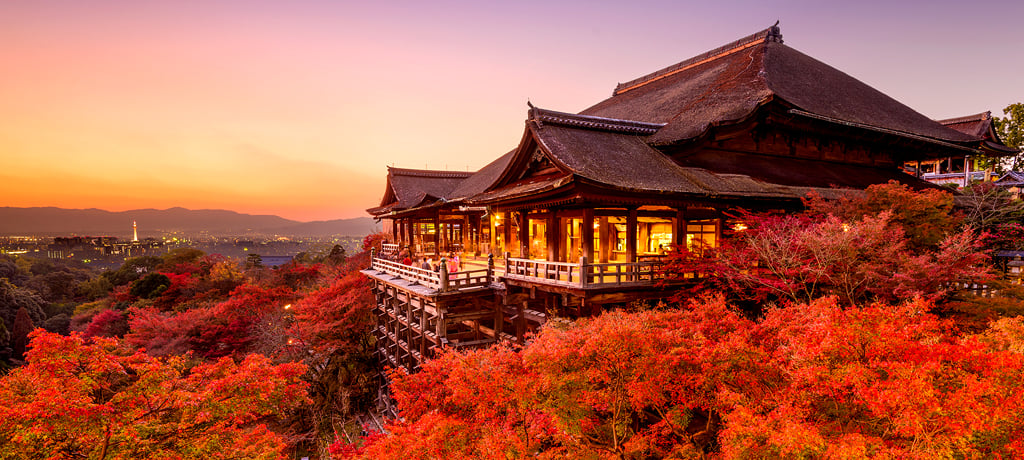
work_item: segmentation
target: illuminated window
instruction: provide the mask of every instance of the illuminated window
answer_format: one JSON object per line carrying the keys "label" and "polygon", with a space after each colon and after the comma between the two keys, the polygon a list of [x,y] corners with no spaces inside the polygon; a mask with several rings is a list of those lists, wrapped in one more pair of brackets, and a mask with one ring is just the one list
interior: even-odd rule
{"label": "illuminated window", "polygon": [[686,247],[692,253],[702,255],[705,248],[714,248],[717,244],[717,219],[706,219],[704,220],[695,220],[687,222],[686,239]]}

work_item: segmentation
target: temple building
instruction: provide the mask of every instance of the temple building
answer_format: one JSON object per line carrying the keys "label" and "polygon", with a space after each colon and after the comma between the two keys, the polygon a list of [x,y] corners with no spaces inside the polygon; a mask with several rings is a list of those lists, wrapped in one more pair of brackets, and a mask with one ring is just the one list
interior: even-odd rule
{"label": "temple building", "polygon": [[[1011,152],[988,134],[934,121],[850,76],[784,44],[778,25],[615,87],[610,97],[576,114],[529,106],[520,143],[475,173],[389,168],[384,197],[369,213],[383,222],[391,240],[375,253],[370,267],[362,272],[374,282],[380,356],[385,364],[414,370],[439,347],[476,347],[504,340],[518,342],[551,318],[588,316],[610,306],[664,297],[674,289],[659,282],[663,256],[674,246],[696,251],[713,246],[744,225],[730,217],[734,210],[797,210],[810,191],[826,197],[893,180],[918,189],[938,186],[902,171],[904,165]],[[402,263],[405,258],[432,258],[437,270]],[[460,265],[437,264],[455,254]]]}
{"label": "temple building", "polygon": [[995,129],[991,112],[986,112],[952,119],[937,120],[940,124],[964,133],[984,139],[981,146],[982,155],[971,155],[968,151],[955,156],[910,162],[903,166],[906,171],[930,182],[941,185],[951,184],[960,187],[966,187],[975,182],[990,182],[998,180],[999,176],[995,174],[994,158],[1016,154],[1016,150],[1003,145]]}

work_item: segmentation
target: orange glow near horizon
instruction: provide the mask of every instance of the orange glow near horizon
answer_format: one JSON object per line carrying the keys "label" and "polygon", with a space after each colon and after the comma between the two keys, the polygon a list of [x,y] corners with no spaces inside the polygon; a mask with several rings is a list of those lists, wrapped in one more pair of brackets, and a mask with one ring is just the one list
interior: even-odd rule
{"label": "orange glow near horizon", "polygon": [[[1012,22],[1001,28],[995,23],[1024,10],[1018,3],[1002,4],[1000,17],[934,4],[929,17],[897,9],[880,18],[870,4],[810,8],[742,0],[743,7],[652,1],[657,13],[640,19],[623,17],[618,3],[572,1],[556,4],[531,0],[506,4],[460,1],[363,3],[316,1],[133,2],[128,0],[56,1],[0,4],[0,63],[0,206],[45,206],[123,210],[150,208],[226,209],[306,221],[359,217],[380,203],[387,166],[475,171],[515,146],[521,137],[528,99],[542,107],[574,113],[609,96],[616,85],[764,28],[780,16],[786,43],[855,76],[932,117],[942,118],[999,109],[1019,99],[1020,63],[997,59],[1022,46]],[[989,46],[973,46],[964,53],[923,39],[954,22],[961,33],[985,32]],[[951,65],[962,53],[969,62],[1000,62],[999,74],[980,74],[974,65]],[[922,63],[894,62],[880,48],[896,56],[922,58]],[[869,20],[878,31],[865,37],[860,28]]]}

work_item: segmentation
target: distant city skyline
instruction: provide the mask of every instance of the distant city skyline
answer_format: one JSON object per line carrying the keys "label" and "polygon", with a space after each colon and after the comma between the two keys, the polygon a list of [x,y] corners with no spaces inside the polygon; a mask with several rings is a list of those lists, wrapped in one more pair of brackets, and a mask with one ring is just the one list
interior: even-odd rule
{"label": "distant city skyline", "polygon": [[50,206],[118,211],[143,208],[223,209],[307,221],[360,217],[382,197],[386,167],[475,170],[514,147],[521,137],[527,99],[539,107],[575,113],[609,96],[616,83],[635,78],[780,22],[786,44],[853,76],[932,118],[948,118],[991,110],[997,117],[1008,104],[1024,101],[1024,40],[1020,33],[1024,2],[1003,0],[974,5],[962,2],[753,2],[604,1],[542,2],[382,2],[294,1],[136,2],[104,1],[7,2],[0,6],[0,58],[5,64],[0,83],[0,206]]}

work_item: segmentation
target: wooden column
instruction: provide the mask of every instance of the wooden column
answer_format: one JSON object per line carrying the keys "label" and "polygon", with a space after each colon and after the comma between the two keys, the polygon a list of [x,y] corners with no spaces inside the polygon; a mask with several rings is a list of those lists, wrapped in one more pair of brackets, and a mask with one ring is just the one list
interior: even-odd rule
{"label": "wooden column", "polygon": [[721,247],[722,230],[725,222],[723,214],[720,209],[716,209],[717,216],[716,223],[716,231],[715,248]]}
{"label": "wooden column", "polygon": [[463,219],[463,223],[461,224],[462,240],[462,249],[465,253],[472,244],[472,240],[470,228],[470,220],[471,220],[469,215],[464,215]]}
{"label": "wooden column", "polygon": [[428,322],[427,311],[422,301],[421,300],[420,311],[420,336],[419,351],[421,355],[425,357],[427,352],[427,342],[426,335]]}
{"label": "wooden column", "polygon": [[681,250],[685,248],[685,237],[687,228],[685,207],[677,209],[675,228],[673,234],[673,242],[677,249]]}
{"label": "wooden column", "polygon": [[404,245],[412,250],[413,240],[413,223],[411,219],[405,218],[402,223],[404,234]]}
{"label": "wooden column", "polygon": [[434,235],[433,239],[434,241],[434,250],[435,254],[440,254],[440,233],[441,235],[439,216],[435,215],[432,220],[434,228]]}
{"label": "wooden column", "polygon": [[503,213],[503,247],[502,249],[506,254],[511,252],[511,234],[512,221],[511,219],[512,213],[507,211]]}
{"label": "wooden column", "polygon": [[547,261],[557,261],[559,252],[559,242],[558,221],[555,210],[551,210],[547,219],[546,226],[546,234],[545,236],[547,244]]}
{"label": "wooden column", "polygon": [[500,254],[496,245],[497,239],[496,229],[495,222],[495,214],[488,214],[486,223],[489,229],[489,254]]}
{"label": "wooden column", "polygon": [[530,226],[528,214],[525,210],[518,213],[519,217],[519,231],[520,257],[527,260],[529,257],[530,242],[529,233]]}
{"label": "wooden column", "polygon": [[614,244],[613,232],[610,226],[608,217],[604,216],[598,218],[599,222],[598,235],[599,242],[598,255],[598,263],[608,263],[611,256],[612,248]]}
{"label": "wooden column", "polygon": [[627,216],[627,233],[626,237],[627,249],[627,262],[631,263],[636,262],[637,252],[637,208],[629,208]]}
{"label": "wooden column", "polygon": [[391,219],[392,226],[391,233],[393,240],[396,244],[400,244],[400,237],[398,228],[398,224],[397,220],[393,219]]}
{"label": "wooden column", "polygon": [[593,208],[583,208],[582,227],[582,232],[581,236],[582,240],[582,245],[584,256],[589,260],[594,260],[594,251],[593,244],[594,230],[593,226],[594,214]]}
{"label": "wooden column", "polygon": [[528,305],[528,301],[523,301],[517,304],[517,317],[515,323],[516,329],[517,343],[523,344],[526,331],[526,325],[525,310]]}
{"label": "wooden column", "polygon": [[495,294],[491,303],[494,307],[494,331],[495,341],[497,342],[501,340],[501,334],[504,329],[504,322],[502,301],[497,294]]}

